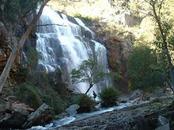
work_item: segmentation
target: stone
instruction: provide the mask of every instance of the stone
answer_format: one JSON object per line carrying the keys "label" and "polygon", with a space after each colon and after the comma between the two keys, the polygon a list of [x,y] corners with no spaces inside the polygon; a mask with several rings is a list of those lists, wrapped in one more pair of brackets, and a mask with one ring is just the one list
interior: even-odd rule
{"label": "stone", "polygon": [[129,99],[129,100],[133,100],[139,98],[141,98],[143,96],[143,92],[140,90],[137,90],[133,91]]}
{"label": "stone", "polygon": [[170,130],[169,121],[168,119],[162,116],[160,116],[158,117],[158,121],[160,125],[160,126],[155,129],[156,130]]}
{"label": "stone", "polygon": [[27,121],[23,124],[23,128],[27,128],[32,126],[34,125],[38,125],[51,121],[53,118],[53,111],[47,104],[43,103],[36,111],[31,113],[28,117]]}
{"label": "stone", "polygon": [[[155,130],[157,126],[159,113],[170,119],[172,118],[174,113],[173,106],[170,110],[171,103],[174,101],[173,97],[162,97],[164,98],[159,98],[155,100],[141,104],[137,105],[130,106],[119,110],[115,110],[104,113],[97,115],[79,119],[64,126],[58,128],[52,129],[55,130],[81,130],[82,128],[86,128],[88,125],[87,129],[94,130],[143,130]],[[165,124],[161,127],[164,129],[156,129],[159,130],[169,130],[167,125],[168,124],[163,123],[161,124]],[[161,122],[166,122],[163,118]],[[171,129],[173,129],[174,125],[173,124],[173,128],[171,125]]]}
{"label": "stone", "polygon": [[0,129],[3,128],[21,128],[22,124],[24,123],[27,118],[28,115],[33,111],[34,111],[34,110],[25,104],[17,102],[10,102],[6,101],[8,102],[3,101],[3,102],[4,103],[0,102]]}
{"label": "stone", "polygon": [[81,107],[77,104],[74,104],[72,105],[66,109],[66,112],[71,116],[75,116],[73,115],[77,114],[77,110]]}

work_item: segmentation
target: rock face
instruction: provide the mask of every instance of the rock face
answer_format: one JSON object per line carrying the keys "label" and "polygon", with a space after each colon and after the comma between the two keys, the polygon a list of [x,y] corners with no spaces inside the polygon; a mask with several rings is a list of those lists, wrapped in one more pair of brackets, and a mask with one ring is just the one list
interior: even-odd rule
{"label": "rock face", "polygon": [[94,130],[142,130],[153,130],[158,127],[158,121],[159,113],[163,116],[167,118],[172,120],[172,116],[174,112],[174,109],[171,104],[173,100],[171,96],[170,98],[160,98],[152,100],[151,102],[133,106],[131,107],[125,108],[121,110],[117,110],[99,115],[73,122],[70,124],[66,126],[59,128],[55,129],[58,130],[87,130],[85,129]]}
{"label": "rock face", "polygon": [[109,37],[105,40],[107,51],[108,49],[108,58],[109,66],[112,72],[119,74],[118,79],[115,78],[115,84],[117,84],[121,90],[121,91],[126,92],[127,92],[128,88],[127,89],[128,85],[127,68],[127,60],[132,48],[132,43],[128,41],[119,40],[118,38],[113,37]]}
{"label": "rock face", "polygon": [[[127,63],[128,57],[132,50],[132,41],[134,41],[134,37],[131,33],[126,36],[127,37],[120,38],[117,36],[117,32],[115,27],[113,27],[113,31],[105,22],[99,21],[94,21],[96,20],[92,21],[90,26],[94,31],[97,35],[97,39],[102,43],[103,43],[107,50],[107,55],[109,67],[111,71],[112,72],[118,76],[114,77],[114,85],[118,85],[122,92],[127,92],[128,90],[128,86],[127,67]],[[109,29],[107,29],[105,31],[105,27]]]}

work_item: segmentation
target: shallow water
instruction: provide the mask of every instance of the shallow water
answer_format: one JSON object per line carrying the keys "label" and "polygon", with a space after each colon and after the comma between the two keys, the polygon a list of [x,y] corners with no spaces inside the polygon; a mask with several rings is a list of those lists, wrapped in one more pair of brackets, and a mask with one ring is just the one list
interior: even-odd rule
{"label": "shallow water", "polygon": [[[77,114],[74,116],[68,116],[58,120],[55,120],[51,123],[45,126],[35,126],[29,129],[30,130],[46,130],[60,127],[66,125],[67,125],[75,121],[76,121],[88,118],[94,116],[99,115],[104,113],[109,112],[116,110],[121,110],[121,109],[135,105],[136,105],[136,101],[137,99],[133,100],[132,100],[126,103],[121,103],[118,105],[113,107],[105,108],[101,108],[97,111],[92,112],[88,113]],[[148,101],[141,101],[143,102],[139,103],[140,104],[146,103]]]}

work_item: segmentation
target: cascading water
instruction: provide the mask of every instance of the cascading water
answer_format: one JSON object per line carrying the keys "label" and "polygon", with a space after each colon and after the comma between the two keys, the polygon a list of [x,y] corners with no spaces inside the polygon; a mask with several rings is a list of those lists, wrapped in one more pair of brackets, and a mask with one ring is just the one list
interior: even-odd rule
{"label": "cascading water", "polygon": [[[104,68],[102,68],[104,72],[108,72],[108,66],[106,54],[106,50],[104,46],[93,39],[94,37],[94,33],[87,27],[85,25],[81,20],[77,18],[73,18],[73,20],[69,20],[69,19],[66,15],[58,13],[52,10],[48,7],[45,7],[39,22],[38,23],[37,38],[38,36],[36,48],[39,54],[38,68],[43,71],[43,70],[47,72],[53,72],[57,69],[60,69],[64,76],[64,82],[66,82],[70,83],[70,74],[72,70],[72,69],[77,68],[82,62],[83,61],[89,59],[90,55],[96,55],[98,64],[102,64]],[[74,88],[75,91],[85,93],[88,88],[88,84],[83,82],[83,83],[76,84]],[[94,87],[92,89],[90,92],[94,92],[92,91],[98,92],[100,87],[98,86],[105,86],[108,84],[108,80],[104,78],[104,81],[103,81]]]}

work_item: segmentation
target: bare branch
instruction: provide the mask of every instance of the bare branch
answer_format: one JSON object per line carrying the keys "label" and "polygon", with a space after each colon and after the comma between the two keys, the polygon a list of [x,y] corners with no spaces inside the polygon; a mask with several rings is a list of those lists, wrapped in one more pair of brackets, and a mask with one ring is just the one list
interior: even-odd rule
{"label": "bare branch", "polygon": [[37,27],[44,26],[66,26],[66,25],[54,24],[42,24],[40,25],[36,25]]}

